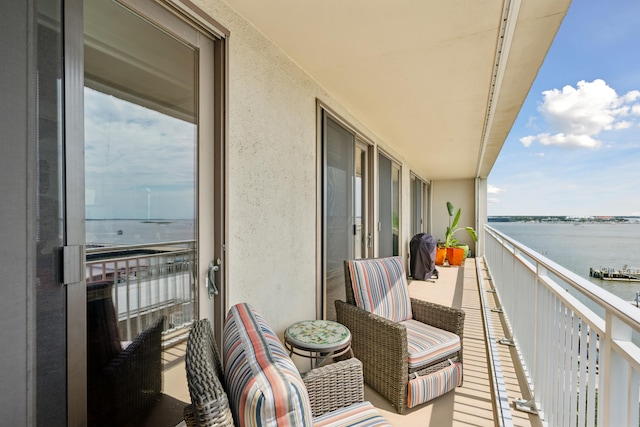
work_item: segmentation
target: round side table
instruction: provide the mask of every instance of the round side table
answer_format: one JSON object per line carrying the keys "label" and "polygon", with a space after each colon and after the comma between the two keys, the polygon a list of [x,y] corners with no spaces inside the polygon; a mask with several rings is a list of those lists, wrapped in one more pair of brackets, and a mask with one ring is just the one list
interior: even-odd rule
{"label": "round side table", "polygon": [[295,354],[299,356],[311,359],[311,366],[313,369],[313,360],[317,361],[316,366],[320,366],[330,358],[334,358],[347,353],[351,353],[351,334],[348,328],[341,324],[336,322],[324,320],[305,320],[293,324],[286,329],[285,334],[285,346],[289,352],[289,355]]}

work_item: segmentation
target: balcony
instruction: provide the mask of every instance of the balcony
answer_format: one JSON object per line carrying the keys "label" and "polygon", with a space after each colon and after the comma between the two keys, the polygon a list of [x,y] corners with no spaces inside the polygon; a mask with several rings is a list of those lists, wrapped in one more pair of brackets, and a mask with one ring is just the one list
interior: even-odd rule
{"label": "balcony", "polygon": [[[640,330],[640,310],[610,294],[490,227],[485,228],[486,256],[467,260],[462,267],[439,267],[440,278],[433,281],[410,281],[410,292],[412,297],[461,308],[466,311],[464,345],[464,383],[453,392],[399,415],[386,400],[367,386],[365,395],[393,425],[405,426],[446,425],[510,426],[539,425],[638,425],[640,378],[640,349],[637,344]],[[136,329],[150,313],[162,313],[170,318],[165,336],[171,337],[188,325],[192,316],[193,285],[189,267],[192,263],[193,248],[188,241],[174,244],[134,248],[125,253],[119,249],[115,258],[113,249],[91,250],[87,267],[88,280],[111,279],[118,281],[116,297],[121,330],[127,334]],[[148,421],[148,425],[162,425],[168,405],[178,412],[189,399],[183,366],[184,342],[167,337],[163,352],[165,395]]]}
{"label": "balcony", "polygon": [[[463,267],[439,267],[440,278],[434,281],[410,281],[410,292],[413,297],[462,308],[466,311],[464,346],[464,358],[465,368],[463,385],[452,392],[429,403],[407,411],[404,415],[399,415],[390,403],[369,387],[365,387],[365,399],[370,400],[393,425],[402,426],[448,425],[477,426],[513,425],[517,426],[542,425],[538,417],[524,412],[516,412],[507,407],[500,408],[499,401],[507,403],[526,394],[526,379],[512,360],[512,348],[493,345],[485,338],[485,322],[491,326],[491,337],[503,337],[505,331],[499,314],[490,312],[489,308],[496,306],[492,294],[488,293],[490,280],[477,281],[478,274],[487,274],[482,260],[468,259]],[[165,390],[172,390],[171,395],[165,391],[161,403],[148,420],[147,426],[158,426],[165,416],[166,406],[189,402],[183,361],[184,343],[165,350],[163,359],[165,364],[164,378]],[[493,388],[497,381],[500,395]],[[482,293],[486,293],[485,300],[480,297]],[[492,353],[491,360],[487,356],[488,352]],[[483,287],[481,294],[479,286]]]}
{"label": "balcony", "polygon": [[[477,425],[482,426],[505,425],[542,425],[536,416],[499,407],[498,400],[494,395],[491,378],[501,378],[500,386],[503,400],[524,396],[524,378],[512,363],[511,348],[491,346],[485,338],[484,324],[489,322],[493,325],[492,336],[504,336],[500,315],[482,309],[495,306],[489,293],[485,302],[480,298],[479,285],[488,290],[489,281],[477,282],[478,272],[486,271],[481,260],[468,259],[463,267],[457,268],[439,267],[440,277],[435,281],[410,281],[410,290],[412,297],[424,299],[439,303],[463,308],[466,313],[464,347],[465,373],[463,386],[448,394],[425,405],[409,410],[403,415],[399,415],[388,402],[367,386],[365,398],[373,403],[393,425],[404,426],[445,425]],[[165,416],[166,406],[189,402],[183,363],[184,344],[165,349],[164,356],[165,369],[164,376],[165,390],[173,390],[170,394],[166,392],[160,405],[150,417],[147,425],[157,425]],[[490,366],[487,356],[488,350],[493,352],[492,358],[500,370],[496,372]],[[505,421],[499,424],[496,417],[502,417]]]}

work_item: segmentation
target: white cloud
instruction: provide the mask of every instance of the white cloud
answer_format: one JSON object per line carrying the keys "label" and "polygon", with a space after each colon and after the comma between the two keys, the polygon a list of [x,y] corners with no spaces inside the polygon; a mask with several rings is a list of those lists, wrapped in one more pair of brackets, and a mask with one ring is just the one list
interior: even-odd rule
{"label": "white cloud", "polygon": [[601,145],[600,141],[595,139],[588,135],[583,135],[558,133],[554,135],[546,134],[539,134],[537,137],[538,142],[543,145],[551,145],[575,147],[597,148]]}
{"label": "white cloud", "polygon": [[591,148],[598,148],[603,144],[598,137],[602,131],[627,129],[632,126],[633,122],[627,119],[623,120],[631,115],[640,116],[640,104],[632,104],[640,99],[640,91],[631,91],[624,95],[618,96],[614,89],[608,86],[605,81],[598,79],[591,82],[579,81],[576,88],[569,85],[565,86],[562,90],[552,89],[543,92],[543,100],[538,109],[548,124],[550,131],[520,138],[520,142],[527,148],[535,142],[545,145],[552,145],[566,147]]}
{"label": "white cloud", "polygon": [[633,124],[632,122],[626,121],[623,121],[616,123],[613,128],[613,129],[618,130],[626,129],[630,128]]}
{"label": "white cloud", "polygon": [[538,117],[534,116],[530,116],[526,125],[527,128],[536,129],[537,131],[538,127],[536,123]]}
{"label": "white cloud", "polygon": [[528,147],[536,140],[536,136],[527,136],[520,138],[520,142],[521,142],[523,146]]}
{"label": "white cloud", "polygon": [[196,135],[195,125],[87,88],[85,94],[85,184],[89,200],[87,216],[97,218],[140,218],[151,214],[155,218],[192,218],[195,202]]}
{"label": "white cloud", "polygon": [[629,92],[624,96],[625,102],[633,102],[640,99],[640,91],[636,90],[634,90]]}
{"label": "white cloud", "polygon": [[496,204],[500,203],[500,200],[497,198],[487,198],[487,202],[490,204]]}
{"label": "white cloud", "polygon": [[499,194],[503,192],[505,190],[494,185],[488,184],[487,189],[487,193],[490,194]]}

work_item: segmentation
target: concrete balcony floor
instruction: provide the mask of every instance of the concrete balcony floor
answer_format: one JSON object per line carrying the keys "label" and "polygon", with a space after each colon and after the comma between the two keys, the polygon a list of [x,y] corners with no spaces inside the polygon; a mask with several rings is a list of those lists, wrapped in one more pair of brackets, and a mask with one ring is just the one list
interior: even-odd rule
{"label": "concrete balcony floor", "polygon": [[[405,427],[420,426],[499,426],[496,416],[495,398],[492,392],[483,317],[475,259],[468,259],[462,267],[438,267],[439,279],[432,281],[410,281],[409,288],[411,296],[445,305],[462,308],[466,314],[465,319],[463,359],[464,367],[464,381],[462,386],[447,394],[415,408],[409,409],[402,415],[398,414],[389,402],[369,387],[365,385],[365,399],[371,401],[392,425]],[[180,425],[179,417],[183,408],[190,400],[186,384],[183,358],[185,343],[165,351],[164,394],[160,403],[147,421],[147,426],[171,426]],[[506,414],[507,420],[515,426],[543,426],[538,417],[513,409],[513,399],[527,397],[519,365],[513,363],[513,349],[499,344],[497,355],[500,364],[510,409]],[[490,313],[495,338],[505,336],[501,314]],[[492,308],[496,306],[492,293],[485,293],[487,307]],[[481,274],[486,274],[481,264]],[[485,286],[491,282],[484,280]]]}

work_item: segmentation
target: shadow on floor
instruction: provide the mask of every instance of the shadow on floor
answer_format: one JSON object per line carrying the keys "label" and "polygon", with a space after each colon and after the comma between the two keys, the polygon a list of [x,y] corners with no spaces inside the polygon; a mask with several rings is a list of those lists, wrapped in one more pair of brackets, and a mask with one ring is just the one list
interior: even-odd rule
{"label": "shadow on floor", "polygon": [[183,411],[186,404],[184,402],[165,394],[162,394],[158,402],[146,420],[142,427],[174,427],[183,421]]}

